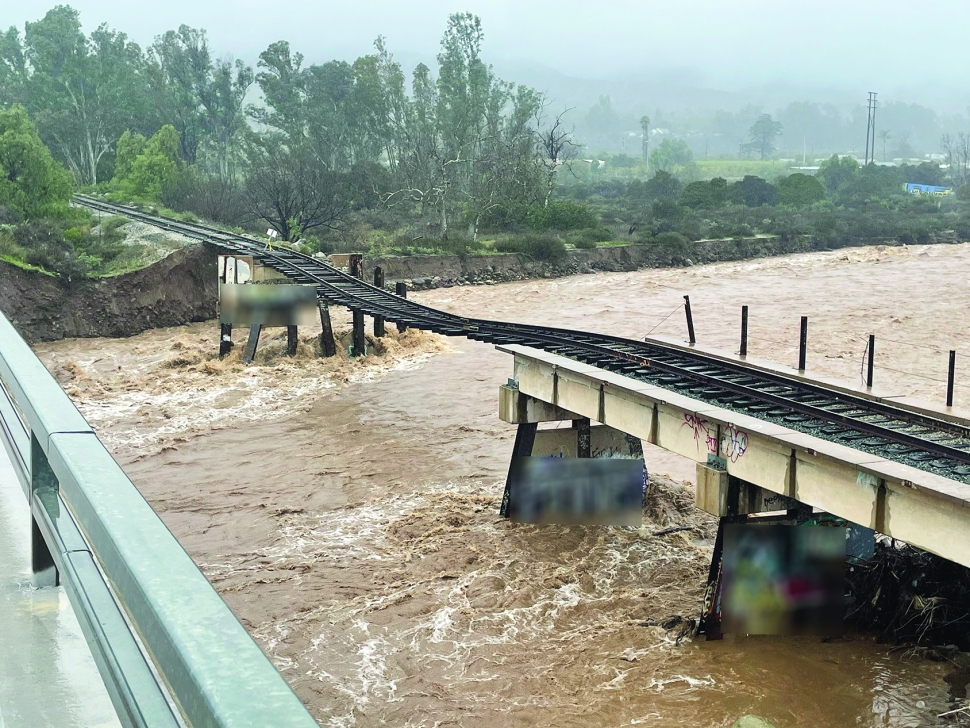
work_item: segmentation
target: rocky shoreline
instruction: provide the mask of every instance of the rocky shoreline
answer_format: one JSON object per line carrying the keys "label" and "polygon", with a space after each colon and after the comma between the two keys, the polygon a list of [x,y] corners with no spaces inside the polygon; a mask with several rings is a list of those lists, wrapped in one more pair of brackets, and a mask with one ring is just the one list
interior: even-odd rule
{"label": "rocky shoreline", "polygon": [[[600,272],[621,272],[647,268],[680,267],[724,261],[763,258],[781,255],[877,245],[899,246],[904,244],[891,238],[825,240],[807,236],[787,240],[762,237],[739,239],[699,241],[690,245],[689,251],[676,251],[647,244],[634,244],[583,250],[567,250],[565,260],[554,262],[538,261],[521,254],[450,256],[388,256],[364,259],[365,269],[382,266],[388,288],[393,291],[395,281],[404,281],[412,291],[468,285],[486,285],[538,278],[552,278]],[[934,237],[928,244],[959,243],[955,233],[949,231]]]}

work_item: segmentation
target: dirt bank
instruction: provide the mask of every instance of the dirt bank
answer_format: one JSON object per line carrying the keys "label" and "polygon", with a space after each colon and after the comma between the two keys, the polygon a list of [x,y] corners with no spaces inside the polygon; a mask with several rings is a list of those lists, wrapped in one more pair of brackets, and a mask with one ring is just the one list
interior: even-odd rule
{"label": "dirt bank", "polygon": [[73,337],[115,337],[130,336],[147,329],[170,326],[213,318],[216,314],[217,286],[215,251],[207,246],[194,245],[181,248],[148,267],[129,273],[101,279],[86,279],[67,286],[55,277],[0,261],[0,308],[29,342],[34,343]]}

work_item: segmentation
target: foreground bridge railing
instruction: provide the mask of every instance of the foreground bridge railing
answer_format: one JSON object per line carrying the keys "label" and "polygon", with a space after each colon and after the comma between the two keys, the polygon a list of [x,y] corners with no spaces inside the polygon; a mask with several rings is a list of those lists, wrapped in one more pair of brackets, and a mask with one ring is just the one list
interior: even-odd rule
{"label": "foreground bridge railing", "polygon": [[0,436],[32,510],[32,555],[35,586],[64,585],[121,723],[126,726],[317,726],[306,709],[98,439],[78,410],[9,322],[0,313]]}

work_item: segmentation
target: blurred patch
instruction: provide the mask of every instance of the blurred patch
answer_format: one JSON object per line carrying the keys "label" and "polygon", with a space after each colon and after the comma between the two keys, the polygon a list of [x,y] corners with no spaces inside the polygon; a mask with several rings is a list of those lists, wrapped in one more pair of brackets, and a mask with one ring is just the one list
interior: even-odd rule
{"label": "blurred patch", "polygon": [[801,526],[726,524],[724,528],[724,541],[721,604],[722,633],[777,635],[786,634],[837,636],[843,633],[846,529],[821,526]]}
{"label": "blurred patch", "polygon": [[274,284],[262,285],[225,283],[220,286],[220,323],[242,326],[261,324],[265,326],[315,325],[317,313],[317,296],[316,287],[312,285],[294,285]]}
{"label": "blurred patch", "polygon": [[533,457],[513,458],[510,474],[510,494],[509,513],[511,520],[524,523],[641,526],[644,482],[644,467],[641,459]]}

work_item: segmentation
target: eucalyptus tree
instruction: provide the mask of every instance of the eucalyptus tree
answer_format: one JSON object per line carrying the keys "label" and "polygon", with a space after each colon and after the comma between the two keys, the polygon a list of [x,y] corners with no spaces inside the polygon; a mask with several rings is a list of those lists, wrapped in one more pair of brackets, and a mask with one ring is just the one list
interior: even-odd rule
{"label": "eucalyptus tree", "polygon": [[17,27],[11,27],[4,33],[0,33],[0,104],[10,105],[14,103],[24,103],[28,77],[28,66],[22,40]]}
{"label": "eucalyptus tree", "polygon": [[285,40],[274,43],[261,54],[256,80],[264,96],[266,108],[250,107],[250,113],[257,122],[283,135],[291,146],[299,146],[315,157],[317,161],[332,171],[346,171],[357,163],[382,161],[393,166],[397,157],[406,102],[403,74],[384,46],[383,39],[375,41],[376,53],[359,58],[353,64],[337,61],[303,67],[303,54],[293,53]]}
{"label": "eucalyptus tree", "polygon": [[102,162],[122,133],[131,128],[143,128],[149,123],[150,109],[147,87],[145,58],[139,46],[129,41],[126,35],[101,24],[87,39],[82,32],[77,11],[67,6],[57,6],[49,11],[42,20],[25,25],[24,53],[28,66],[28,108],[44,140],[67,165],[81,182],[92,184],[99,182]]}
{"label": "eucalyptus tree", "polygon": [[149,60],[148,75],[152,100],[159,119],[170,123],[178,134],[182,159],[191,164],[196,164],[198,151],[204,131],[202,96],[209,79],[212,63],[205,31],[194,29],[182,24],[177,31],[171,30],[158,37],[148,51]]}

